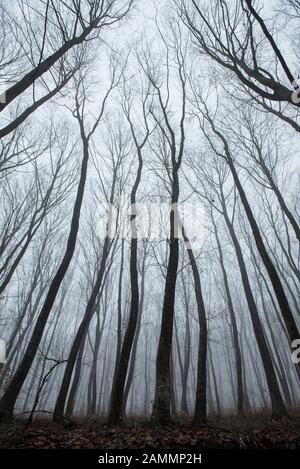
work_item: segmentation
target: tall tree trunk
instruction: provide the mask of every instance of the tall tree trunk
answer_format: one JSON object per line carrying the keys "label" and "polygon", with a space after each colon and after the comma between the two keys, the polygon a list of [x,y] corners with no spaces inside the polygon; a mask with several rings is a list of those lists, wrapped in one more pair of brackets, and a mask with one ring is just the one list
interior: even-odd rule
{"label": "tall tree trunk", "polygon": [[170,418],[171,387],[170,378],[171,371],[170,366],[173,332],[175,294],[179,256],[179,243],[177,229],[178,216],[177,211],[177,207],[179,192],[178,174],[173,171],[173,185],[172,206],[170,216],[170,230],[169,253],[164,296],[160,336],[156,361],[156,381],[155,394],[152,417],[162,423],[167,422]]}
{"label": "tall tree trunk", "polygon": [[79,352],[77,357],[74,375],[70,391],[67,402],[66,409],[66,417],[68,418],[72,418],[76,400],[76,395],[77,393],[81,375],[82,364],[83,360],[85,346],[85,342],[86,338],[84,338],[81,344]]}
{"label": "tall tree trunk", "polygon": [[176,390],[175,371],[175,366],[174,359],[173,355],[171,355],[170,366],[170,403],[171,415],[176,417],[177,413],[177,407]]}
{"label": "tall tree trunk", "polygon": [[244,394],[242,362],[241,352],[237,324],[229,284],[227,272],[225,266],[223,254],[218,234],[217,229],[213,215],[212,214],[212,219],[214,230],[216,240],[219,254],[219,259],[222,272],[227,301],[227,305],[230,317],[231,327],[232,327],[233,343],[235,355],[236,383],[237,381],[237,406],[239,414],[243,414],[244,410]]}
{"label": "tall tree trunk", "polygon": [[188,381],[190,365],[191,343],[190,322],[189,299],[185,283],[183,277],[183,284],[185,317],[185,334],[184,351],[183,368],[182,383],[181,406],[181,410],[184,414],[189,415],[188,400]]}
{"label": "tall tree trunk", "polygon": [[197,377],[197,381],[196,396],[194,416],[194,422],[200,422],[205,423],[207,416],[207,398],[206,394],[207,374],[207,349],[208,343],[207,324],[206,313],[202,290],[200,277],[194,253],[186,233],[182,225],[182,232],[191,266],[194,281],[194,285],[199,325],[198,354]]}
{"label": "tall tree trunk", "polygon": [[264,382],[261,375],[261,372],[258,365],[256,357],[251,347],[251,346],[252,345],[247,343],[251,364],[254,371],[254,375],[255,375],[259,391],[260,391],[261,398],[263,402],[264,408],[264,409],[268,409],[268,404],[266,396],[266,392]]}
{"label": "tall tree trunk", "polygon": [[95,338],[93,351],[93,360],[91,369],[90,373],[89,382],[88,388],[90,389],[90,405],[87,410],[88,417],[96,417],[97,387],[97,360],[101,339],[100,318],[98,310],[96,315],[97,319],[95,334]]}
{"label": "tall tree trunk", "polygon": [[136,360],[138,341],[141,329],[143,312],[144,307],[145,287],[145,274],[146,258],[147,252],[145,248],[142,264],[141,275],[141,281],[140,292],[141,290],[139,305],[139,309],[138,318],[135,335],[130,358],[130,364],[126,383],[124,391],[123,404],[123,415],[125,415],[126,407],[127,400],[130,388],[132,384],[133,379]]}
{"label": "tall tree trunk", "polygon": [[117,342],[116,355],[115,366],[114,379],[115,381],[115,376],[120,357],[122,342],[122,283],[123,279],[124,261],[124,239],[122,239],[121,244],[121,260],[119,277],[118,294],[118,302],[117,306],[118,310],[117,331]]}
{"label": "tall tree trunk", "polygon": [[129,361],[137,325],[139,309],[139,291],[138,276],[137,259],[138,245],[136,219],[136,196],[141,178],[143,165],[142,152],[142,147],[137,145],[138,167],[135,181],[131,193],[131,238],[130,261],[130,274],[131,296],[131,301],[129,318],[120,354],[120,358],[117,367],[113,383],[109,413],[107,422],[111,425],[118,423],[122,418],[124,391],[125,384],[128,368]]}
{"label": "tall tree trunk", "polygon": [[212,353],[210,345],[208,341],[208,348],[209,362],[210,364],[213,381],[214,388],[216,401],[217,411],[217,417],[220,418],[221,414],[221,405],[219,392],[218,387],[217,379],[215,371],[215,367],[214,365]]}
{"label": "tall tree trunk", "polygon": [[184,373],[184,367],[182,357],[181,358],[180,345],[176,318],[175,316],[174,320],[175,340],[177,352],[179,368],[180,370],[182,388],[181,397],[181,402],[180,409],[183,414],[187,414],[188,412],[187,399],[187,392]]}

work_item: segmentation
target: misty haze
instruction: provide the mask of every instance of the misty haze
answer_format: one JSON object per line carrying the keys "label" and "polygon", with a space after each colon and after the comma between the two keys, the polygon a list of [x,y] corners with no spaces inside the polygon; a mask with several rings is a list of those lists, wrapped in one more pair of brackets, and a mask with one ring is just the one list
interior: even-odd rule
{"label": "misty haze", "polygon": [[[300,118],[300,0],[0,0],[0,448],[97,448],[174,450],[216,448],[300,448],[300,194],[299,190]],[[108,454],[98,463],[128,463],[124,460],[107,460]]]}

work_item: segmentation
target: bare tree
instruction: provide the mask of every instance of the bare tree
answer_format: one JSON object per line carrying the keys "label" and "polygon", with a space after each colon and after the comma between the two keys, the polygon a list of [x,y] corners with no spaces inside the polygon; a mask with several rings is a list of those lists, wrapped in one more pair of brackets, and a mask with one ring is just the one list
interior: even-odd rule
{"label": "bare tree", "polygon": [[[157,127],[166,157],[165,166],[170,187],[169,192],[170,201],[169,236],[169,250],[162,313],[161,329],[156,361],[156,379],[155,394],[152,417],[161,422],[167,421],[170,417],[171,391],[171,368],[170,364],[172,347],[174,312],[175,295],[179,257],[179,244],[178,209],[177,205],[179,201],[179,173],[184,151],[185,135],[186,101],[186,83],[184,49],[184,44],[179,26],[176,22],[171,26],[172,41],[169,45],[157,24],[158,32],[164,46],[167,60],[165,78],[165,88],[163,87],[159,70],[157,66],[153,64],[149,51],[145,51],[141,64],[145,73],[153,88],[156,96],[157,104],[151,113]],[[171,60],[172,58],[180,88],[181,96],[178,136],[178,141],[176,141],[177,129],[171,116],[170,109],[170,78]]]}
{"label": "bare tree", "polygon": [[[24,34],[29,30],[32,35],[28,55],[29,67],[26,63],[27,73],[5,92],[5,102],[0,103],[0,112],[4,110],[8,105],[33,85],[72,49],[88,40],[99,37],[100,32],[123,19],[129,12],[133,4],[133,0],[116,0],[112,1],[104,0],[86,0],[78,2],[74,0],[69,3],[54,0],[46,0],[48,1],[30,2],[25,6],[21,1],[21,14],[25,27]],[[68,80],[68,74],[55,88],[52,92],[45,95],[32,105],[37,108],[45,101],[57,93]],[[32,13],[34,14],[41,27],[39,42],[32,30]],[[29,106],[25,112],[29,114],[35,110]],[[3,9],[4,14],[10,17],[9,13]],[[12,23],[19,22],[13,18]],[[21,114],[20,120],[24,119]]]}
{"label": "bare tree", "polygon": [[129,125],[136,150],[138,159],[138,166],[130,197],[131,213],[130,217],[131,229],[130,270],[131,300],[130,312],[127,326],[120,352],[119,361],[118,361],[114,378],[108,420],[108,424],[116,424],[121,420],[123,407],[124,389],[129,362],[130,354],[131,353],[138,320],[139,308],[139,286],[137,258],[138,250],[138,246],[136,218],[137,214],[136,210],[136,197],[142,175],[143,161],[142,151],[147,142],[150,132],[148,122],[149,109],[147,109],[149,97],[149,85],[144,92],[142,89],[142,115],[144,131],[141,137],[139,136],[133,121],[132,111],[133,103],[133,97],[131,93],[128,94],[124,89],[124,96],[123,109]]}
{"label": "bare tree", "polygon": [[[83,318],[75,336],[70,352],[62,382],[54,410],[53,420],[57,422],[62,421],[63,418],[65,405],[75,362],[82,342],[88,330],[89,325],[93,316],[98,296],[101,296],[105,283],[105,279],[109,266],[107,266],[110,253],[114,251],[113,247],[116,246],[116,231],[118,228],[118,215],[115,222],[117,226],[114,226],[114,220],[113,205],[115,201],[118,201],[120,190],[122,190],[124,182],[120,177],[119,173],[122,168],[122,164],[124,157],[124,141],[119,133],[116,140],[119,147],[115,155],[115,147],[110,148],[112,161],[112,179],[110,193],[107,198],[108,206],[108,211],[106,225],[105,236],[102,248],[101,258],[88,300]],[[115,85],[115,79],[113,79],[111,87]],[[119,185],[119,192],[117,189]]]}

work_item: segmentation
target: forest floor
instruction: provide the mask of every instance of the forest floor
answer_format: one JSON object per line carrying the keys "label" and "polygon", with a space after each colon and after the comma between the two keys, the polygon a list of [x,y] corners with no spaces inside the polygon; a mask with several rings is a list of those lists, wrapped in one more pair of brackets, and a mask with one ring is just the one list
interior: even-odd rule
{"label": "forest floor", "polygon": [[63,426],[55,425],[46,420],[39,420],[28,426],[25,421],[18,420],[11,424],[0,425],[0,448],[57,448],[118,449],[209,449],[233,449],[284,448],[289,449],[300,448],[300,411],[290,419],[275,421],[261,414],[245,418],[227,417],[220,419],[211,419],[206,426],[195,426],[183,419],[178,420],[167,426],[160,427],[148,422],[129,422],[125,425],[109,428],[99,423],[84,421],[70,422]]}

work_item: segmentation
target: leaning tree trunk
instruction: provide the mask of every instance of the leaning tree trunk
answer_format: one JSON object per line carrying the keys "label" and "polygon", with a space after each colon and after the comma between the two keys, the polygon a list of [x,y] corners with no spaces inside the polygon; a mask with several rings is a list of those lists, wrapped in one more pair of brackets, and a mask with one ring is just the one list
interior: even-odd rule
{"label": "leaning tree trunk", "polygon": [[46,323],[61,285],[72,259],[74,254],[79,226],[80,215],[86,180],[89,155],[88,141],[82,134],[83,148],[83,158],[81,168],[81,172],[73,212],[70,231],[64,256],[52,281],[47,295],[40,313],[37,319],[31,338],[20,363],[5,392],[0,401],[0,420],[8,419],[12,417],[15,404],[21,389],[31,367],[40,343]]}
{"label": "leaning tree trunk", "polygon": [[257,308],[252,292],[246,267],[243,256],[242,251],[233,226],[229,218],[226,208],[226,203],[222,195],[222,205],[223,213],[235,250],[241,275],[246,298],[254,331],[261,357],[266,378],[270,397],[271,399],[273,416],[276,418],[286,415],[286,410],[280,391],[274,367],[264,334]]}

